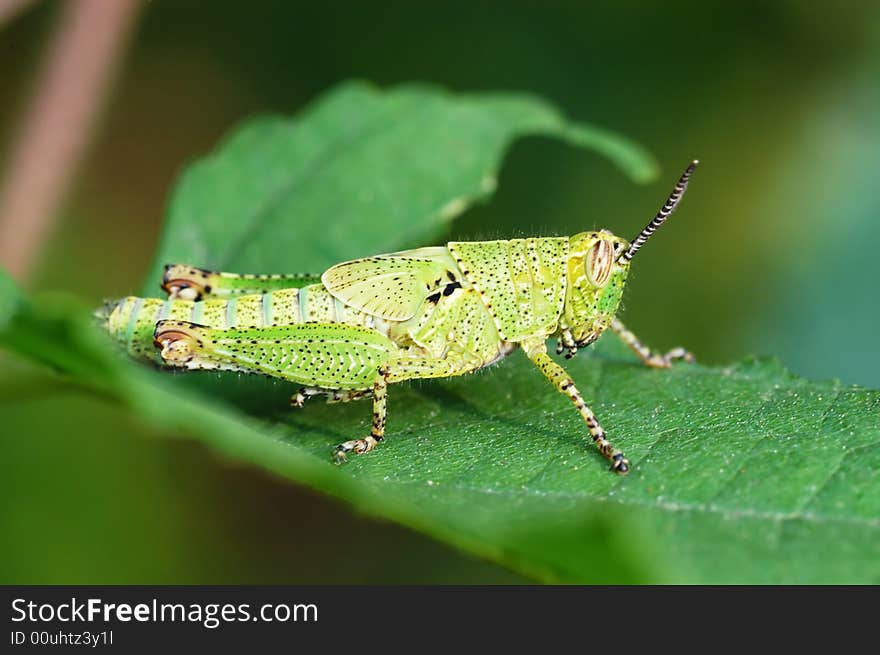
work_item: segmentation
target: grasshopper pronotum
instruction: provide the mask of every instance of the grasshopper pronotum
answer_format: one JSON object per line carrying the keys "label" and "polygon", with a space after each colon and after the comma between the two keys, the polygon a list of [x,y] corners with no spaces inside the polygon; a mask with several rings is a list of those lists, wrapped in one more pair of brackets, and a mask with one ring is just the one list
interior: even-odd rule
{"label": "grasshopper pronotum", "polygon": [[369,436],[341,443],[336,450],[337,460],[352,451],[359,454],[372,450],[385,436],[387,384],[410,379],[456,376],[488,366],[519,347],[559,391],[569,397],[582,416],[593,441],[617,473],[627,474],[631,464],[611,443],[567,372],[547,354],[546,339],[558,338],[557,353],[571,357],[610,328],[650,367],[668,367],[677,359],[693,360],[681,347],[664,354],[653,353],[615,317],[633,256],[678,206],[698,161],[689,165],[660,211],[631,243],[604,230],[566,237],[457,242],[359,259],[335,265],[320,275],[241,275],[213,272],[185,265],[167,265],[162,284],[168,299],[130,297],[112,304],[106,319],[109,331],[134,355],[168,366],[194,370],[226,370],[263,374],[303,385],[290,402],[299,407],[310,395],[325,394],[331,403],[373,396],[373,419]]}

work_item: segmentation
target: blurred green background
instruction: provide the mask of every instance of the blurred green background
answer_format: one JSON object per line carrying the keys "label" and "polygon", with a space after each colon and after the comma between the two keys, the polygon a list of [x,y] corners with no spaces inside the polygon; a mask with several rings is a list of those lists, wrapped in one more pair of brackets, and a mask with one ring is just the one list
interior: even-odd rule
{"label": "blurred green background", "polygon": [[[641,256],[629,286],[624,318],[634,331],[659,349],[685,344],[705,363],[722,363],[750,353],[775,354],[792,370],[809,377],[880,387],[880,296],[880,68],[880,3],[514,2],[298,2],[205,3],[152,0],[142,8],[86,153],[28,287],[71,290],[91,302],[136,291],[156,246],[168,192],[184,165],[209,151],[238,120],[259,112],[293,113],[340,80],[355,77],[386,85],[413,80],[434,82],[456,90],[522,89],[544,96],[575,118],[615,130],[650,148],[663,168],[656,183],[637,188],[601,158],[539,137],[519,142],[509,153],[492,203],[470,209],[452,228],[453,237],[493,237],[574,232],[600,226],[630,237],[656,212],[684,165],[695,156],[703,160],[680,212]],[[351,515],[347,508],[254,470],[230,464],[196,444],[159,438],[111,405],[68,389],[44,372],[4,356],[0,360],[0,533],[0,583],[512,582],[520,579],[500,568],[474,560],[404,529]],[[5,162],[38,78],[41,58],[59,20],[61,4],[38,1],[0,27],[0,154]]]}

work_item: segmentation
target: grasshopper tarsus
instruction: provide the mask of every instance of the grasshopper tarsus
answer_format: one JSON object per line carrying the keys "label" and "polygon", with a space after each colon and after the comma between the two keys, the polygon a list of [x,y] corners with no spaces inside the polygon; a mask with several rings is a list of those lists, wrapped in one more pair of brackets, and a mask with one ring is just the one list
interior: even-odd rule
{"label": "grasshopper tarsus", "polygon": [[629,473],[630,469],[630,464],[628,459],[626,459],[622,453],[617,453],[612,458],[611,470],[620,475],[625,475]]}

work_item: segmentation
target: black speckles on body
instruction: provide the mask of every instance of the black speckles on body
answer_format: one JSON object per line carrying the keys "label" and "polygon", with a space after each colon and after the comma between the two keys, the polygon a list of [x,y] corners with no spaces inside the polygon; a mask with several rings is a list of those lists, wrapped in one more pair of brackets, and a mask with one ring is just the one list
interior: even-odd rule
{"label": "black speckles on body", "polygon": [[457,289],[462,288],[461,284],[457,281],[451,283],[444,286],[442,293],[443,296],[449,296]]}
{"label": "black speckles on body", "polygon": [[426,248],[383,256],[350,261],[332,267],[322,275],[322,280],[327,290],[347,306],[384,320],[404,322],[413,317],[423,302],[426,296],[440,290],[444,274],[454,265],[445,248]]}
{"label": "black speckles on body", "polygon": [[541,238],[537,239],[515,239],[504,241],[466,242],[450,242],[448,246],[464,276],[476,290],[495,323],[502,341],[515,341],[538,335],[547,335],[555,331],[565,300],[565,266],[567,262],[568,238]]}

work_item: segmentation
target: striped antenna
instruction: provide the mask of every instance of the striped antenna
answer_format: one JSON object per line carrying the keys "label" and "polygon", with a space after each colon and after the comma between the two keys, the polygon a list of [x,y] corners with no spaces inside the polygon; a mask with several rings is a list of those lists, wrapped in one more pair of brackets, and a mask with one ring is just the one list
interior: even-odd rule
{"label": "striped antenna", "polygon": [[666,202],[653,219],[639,234],[631,243],[630,247],[621,255],[620,260],[625,261],[631,260],[635,254],[653,234],[669,217],[675,211],[685,192],[691,175],[700,161],[694,159],[680,178]]}

